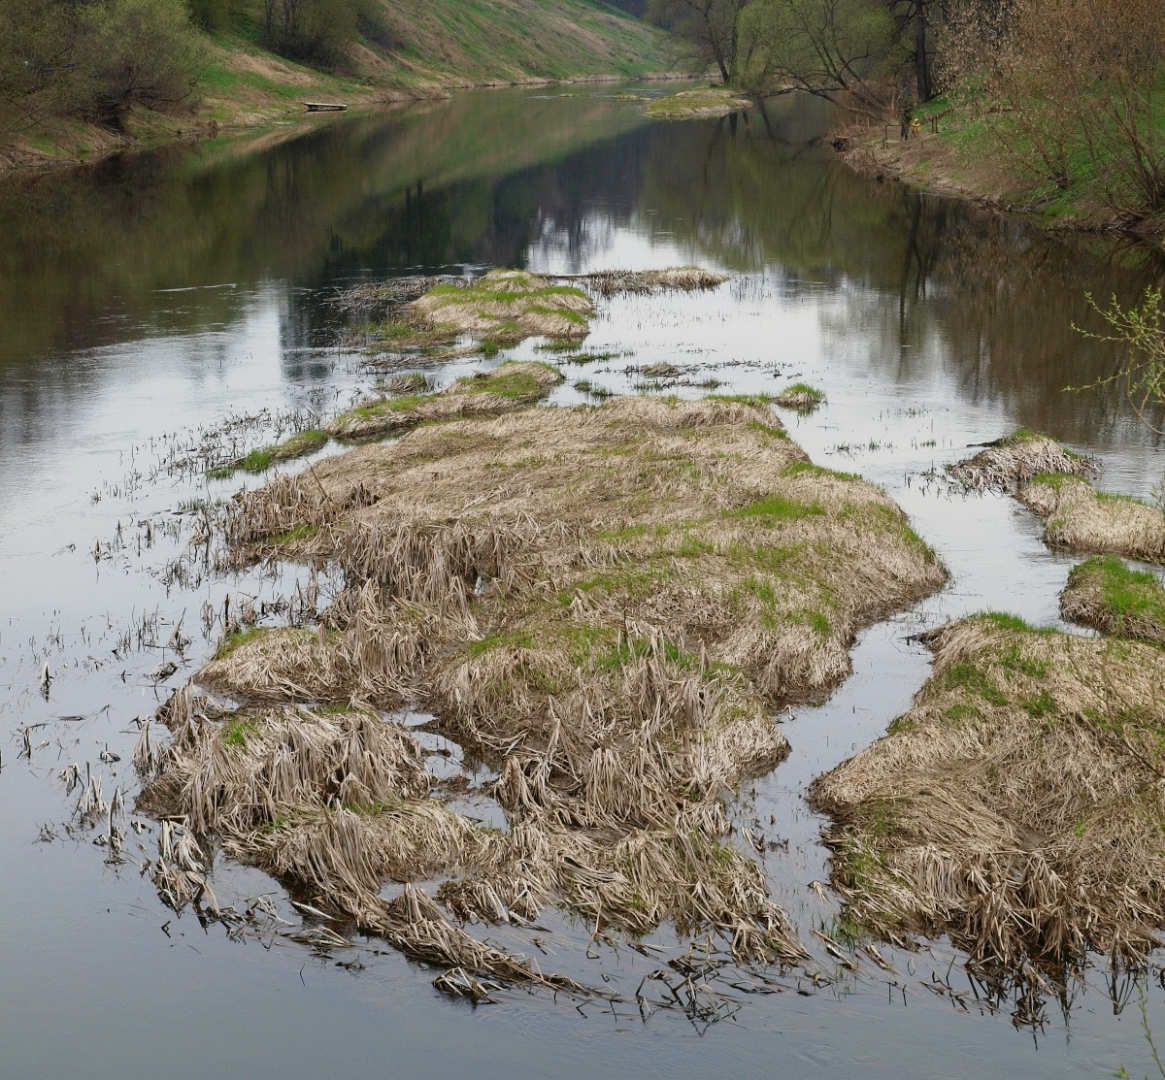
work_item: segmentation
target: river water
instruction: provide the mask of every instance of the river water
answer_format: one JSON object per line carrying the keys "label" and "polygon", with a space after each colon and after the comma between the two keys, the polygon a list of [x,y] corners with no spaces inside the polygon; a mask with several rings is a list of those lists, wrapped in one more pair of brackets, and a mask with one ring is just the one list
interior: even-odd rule
{"label": "river water", "polygon": [[[706,1026],[677,1011],[572,1003],[515,991],[476,1009],[440,997],[427,972],[369,941],[322,956],[277,934],[240,941],[165,909],[138,870],[154,835],[131,833],[120,863],[71,817],[77,798],[58,774],[72,761],[123,794],[132,821],[134,718],[147,716],[213,652],[224,601],[269,600],[292,589],[293,576],[224,578],[166,570],[190,537],[195,499],[229,498],[242,481],[205,481],[200,448],[221,454],[269,441],[308,412],[324,415],[346,405],[375,382],[360,351],[337,347],[336,287],[392,274],[476,272],[496,264],[559,273],[701,264],[733,275],[713,293],[604,300],[587,346],[606,358],[571,369],[555,403],[586,400],[575,384],[698,395],[709,379],[728,392],[774,391],[799,379],[824,389],[829,403],[808,418],[783,417],[814,460],[885,485],[952,571],[944,592],[859,638],[852,677],[827,704],[785,718],[793,756],[741,796],[739,822],[761,819],[786,846],[765,856],[773,890],[807,940],[838,911],[808,885],[829,879],[819,820],[803,803],[810,781],[880,735],[927,678],[928,656],[910,635],[973,610],[999,609],[1058,626],[1057,599],[1073,561],[1044,548],[1035,520],[1009,499],[951,497],[932,472],[1019,425],[1041,429],[1101,459],[1107,488],[1149,496],[1165,468],[1165,457],[1112,387],[1068,393],[1113,371],[1115,355],[1071,327],[1097,327],[1085,296],[1134,298],[1163,274],[1160,256],[1116,242],[1049,237],[1018,221],[851,174],[821,139],[825,119],[816,103],[789,99],[736,118],[655,124],[622,92],[587,89],[477,93],[403,112],[336,118],[252,140],[179,147],[0,185],[0,1077],[189,1077],[665,1075],[876,1077],[1141,1075],[1154,1071],[1140,1016],[1165,1033],[1165,993],[1110,974],[1102,961],[1062,1000],[977,1002],[958,955],[940,941],[916,953],[884,949],[896,972],[842,972],[817,955],[829,984],[784,978],[780,993],[740,995],[731,1019]],[[549,918],[544,944],[556,968],[603,975],[629,999],[653,962],[615,945],[586,960],[586,932]],[[275,881],[220,863],[213,882],[222,903],[268,894],[284,919],[299,920]],[[679,381],[660,387],[639,369],[664,360],[680,369]],[[475,366],[465,362],[434,373],[444,381]],[[937,978],[961,996],[934,993]]]}

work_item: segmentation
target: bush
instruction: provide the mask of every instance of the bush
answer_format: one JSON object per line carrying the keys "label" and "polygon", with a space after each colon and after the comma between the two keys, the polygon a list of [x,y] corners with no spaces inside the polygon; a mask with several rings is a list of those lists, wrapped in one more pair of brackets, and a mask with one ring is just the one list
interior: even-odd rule
{"label": "bush", "polygon": [[128,112],[137,104],[161,111],[189,101],[197,84],[197,73],[202,61],[202,48],[181,0],[107,0],[78,9],[77,52],[73,91],[77,109],[92,120],[117,128],[122,127]]}

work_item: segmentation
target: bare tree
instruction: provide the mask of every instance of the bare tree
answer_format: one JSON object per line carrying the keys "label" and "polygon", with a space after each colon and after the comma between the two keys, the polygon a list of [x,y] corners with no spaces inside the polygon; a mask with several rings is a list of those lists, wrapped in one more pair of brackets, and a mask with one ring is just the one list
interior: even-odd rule
{"label": "bare tree", "polygon": [[682,59],[700,73],[714,67],[725,85],[736,78],[739,55],[739,34],[741,13],[755,0],[651,0],[647,11],[653,21],[671,31],[679,47]]}
{"label": "bare tree", "polygon": [[757,0],[742,17],[742,52],[748,59],[745,83],[756,93],[778,93],[797,89],[821,96],[857,112],[881,119],[894,96],[893,71],[901,64],[903,52],[892,13],[880,0]]}

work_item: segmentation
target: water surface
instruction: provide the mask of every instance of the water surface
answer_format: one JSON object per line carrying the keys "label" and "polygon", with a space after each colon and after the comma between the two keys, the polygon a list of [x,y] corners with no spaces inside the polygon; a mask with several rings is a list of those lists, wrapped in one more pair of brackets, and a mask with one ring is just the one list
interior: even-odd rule
{"label": "water surface", "polygon": [[[1161,479],[1164,458],[1112,388],[1065,394],[1114,371],[1113,351],[1071,329],[1096,325],[1085,296],[1133,298],[1162,275],[1159,256],[1114,244],[1044,236],[1024,223],[853,175],[821,140],[825,118],[814,103],[789,100],[723,120],[657,124],[609,89],[469,94],[417,110],[334,119],[250,141],[177,148],[109,161],[74,173],[11,179],[0,186],[0,849],[0,1075],[114,1077],[474,1075],[786,1075],[918,1077],[980,1075],[1091,1076],[1151,1071],[1134,985],[1095,971],[1067,1004],[1044,1002],[1043,1024],[1014,1026],[1015,1004],[964,1009],[920,985],[938,976],[967,989],[959,958],[942,943],[914,955],[889,951],[897,977],[870,970],[826,987],[743,998],[734,1019],[705,1028],[676,1013],[555,1002],[518,991],[476,1010],[440,998],[425,971],[362,940],[355,971],[280,939],[240,943],[164,908],[134,863],[145,857],[132,842],[120,867],[84,831],[66,829],[73,803],[56,774],[72,760],[132,793],[133,718],[147,715],[213,651],[223,602],[285,593],[291,577],[174,581],[164,571],[190,499],[229,497],[240,482],[207,482],[182,466],[195,447],[264,443],[304,409],[327,415],[373,383],[360,352],[336,348],[335,289],[363,280],[404,273],[472,273],[497,264],[561,273],[695,263],[731,273],[732,281],[711,294],[615,299],[602,305],[587,346],[612,357],[567,372],[622,393],[651,386],[638,369],[660,360],[682,368],[682,382],[654,389],[695,396],[708,378],[730,391],[774,391],[799,378],[823,388],[830,402],[810,418],[784,417],[813,460],[884,484],[952,570],[949,588],[911,612],[864,633],[854,653],[854,675],[827,704],[786,718],[793,756],[741,798],[740,822],[773,814],[788,850],[766,856],[772,887],[805,936],[837,911],[807,886],[829,876],[818,820],[803,805],[808,782],[881,734],[928,676],[928,654],[906,639],[919,629],[983,608],[1007,609],[1039,624],[1058,625],[1057,599],[1072,562],[1045,549],[1034,519],[1008,499],[952,499],[926,475],[1018,425],[1040,428],[1102,459],[1108,488],[1146,496]],[[548,916],[555,962],[631,991],[652,965],[625,947],[585,960],[585,935]],[[271,893],[285,917],[295,917],[277,884],[254,872],[220,864],[214,881],[221,900]],[[1165,1032],[1162,988],[1150,982],[1147,1015]],[[183,655],[167,647],[176,626],[193,641]],[[53,678],[47,702],[37,688],[46,662]],[[555,402],[586,400],[568,381]],[[149,674],[169,660],[179,669],[159,682]],[[475,366],[467,362],[435,373],[444,381]]]}

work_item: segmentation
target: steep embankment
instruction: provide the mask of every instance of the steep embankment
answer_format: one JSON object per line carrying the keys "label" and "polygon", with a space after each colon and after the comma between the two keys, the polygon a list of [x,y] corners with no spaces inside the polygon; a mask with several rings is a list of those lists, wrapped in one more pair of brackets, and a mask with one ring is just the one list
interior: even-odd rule
{"label": "steep embankment", "polygon": [[382,0],[384,33],[379,43],[358,35],[345,46],[343,55],[328,71],[296,62],[262,48],[257,27],[243,23],[230,32],[202,35],[203,55],[196,92],[188,105],[166,114],[138,108],[119,132],[57,116],[50,127],[16,139],[0,151],[0,166],[90,161],[127,146],[155,143],[280,122],[304,114],[304,101],[319,100],[350,105],[371,104],[444,96],[449,89],[546,81],[630,78],[663,72],[667,65],[663,32],[599,0],[461,0]]}

